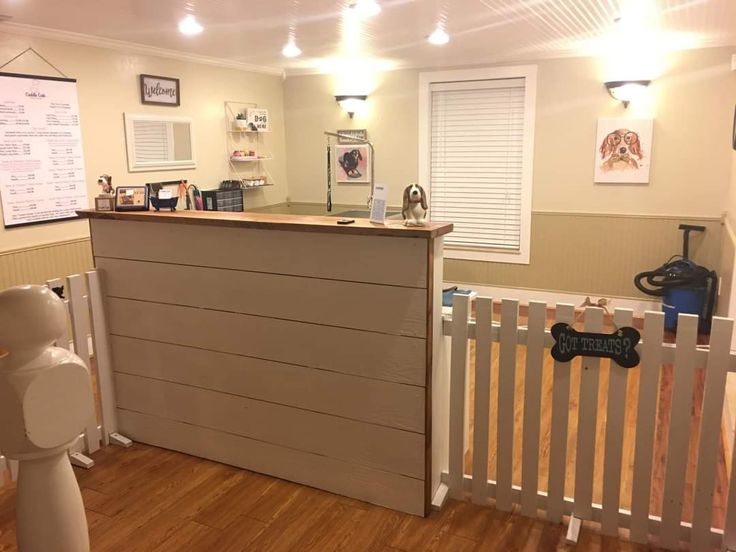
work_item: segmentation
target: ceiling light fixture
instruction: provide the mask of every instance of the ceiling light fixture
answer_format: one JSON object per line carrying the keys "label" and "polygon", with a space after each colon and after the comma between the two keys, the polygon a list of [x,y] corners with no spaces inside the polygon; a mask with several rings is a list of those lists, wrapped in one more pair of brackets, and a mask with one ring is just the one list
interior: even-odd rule
{"label": "ceiling light fixture", "polygon": [[193,14],[189,14],[179,22],[178,27],[179,30],[182,34],[190,36],[199,34],[203,31],[203,27],[197,20]]}
{"label": "ceiling light fixture", "polygon": [[651,82],[650,80],[621,80],[619,81],[609,81],[605,83],[605,85],[610,95],[615,99],[622,102],[626,108],[631,101],[641,97],[644,92]]}
{"label": "ceiling light fixture", "polygon": [[349,6],[351,10],[352,10],[360,16],[363,17],[372,17],[376,15],[381,12],[381,6],[374,0],[358,0]]}
{"label": "ceiling light fixture", "polygon": [[355,112],[362,110],[367,99],[367,95],[336,95],[335,99],[342,109],[347,112],[351,119],[353,117]]}
{"label": "ceiling light fixture", "polygon": [[300,48],[296,44],[294,38],[290,38],[283,48],[282,50],[282,54],[284,57],[291,58],[298,57],[302,52]]}
{"label": "ceiling light fixture", "polygon": [[450,38],[448,34],[442,27],[438,25],[434,31],[427,37],[428,42],[433,45],[437,45],[438,46],[447,44],[449,42]]}

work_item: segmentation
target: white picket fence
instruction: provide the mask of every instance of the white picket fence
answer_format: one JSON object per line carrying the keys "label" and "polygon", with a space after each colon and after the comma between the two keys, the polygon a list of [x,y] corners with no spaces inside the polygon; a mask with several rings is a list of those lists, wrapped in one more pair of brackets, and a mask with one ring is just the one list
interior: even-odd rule
{"label": "white picket fence", "polygon": [[[70,452],[74,464],[90,468],[90,462],[78,453],[92,453],[109,444],[111,435],[117,435],[117,430],[111,362],[108,333],[99,274],[94,269],[83,276],[79,274],[47,281],[47,286],[52,289],[63,287],[64,302],[68,311],[67,332],[54,345],[73,351],[86,363],[91,373],[92,357],[96,366],[96,378],[93,378],[93,387],[96,379],[97,395],[99,399],[101,414],[99,423],[96,411],[90,418],[84,431]],[[9,471],[11,480],[15,481],[17,477],[17,462],[6,458],[0,454],[0,472]],[[5,478],[0,478],[0,485],[2,485]]]}
{"label": "white picket fence", "polygon": [[[492,321],[492,299],[454,295],[452,317],[443,319],[443,335],[450,338],[449,468],[442,478],[453,498],[470,497],[477,504],[490,504],[493,498],[497,509],[508,511],[518,504],[523,515],[536,517],[540,509],[549,521],[560,522],[569,515],[568,536],[579,530],[581,519],[597,522],[603,535],[618,535],[618,528],[628,528],[631,541],[643,543],[654,537],[662,548],[677,549],[681,540],[695,550],[736,549],[736,485],[729,485],[724,530],[712,528],[712,506],[722,424],[723,403],[727,372],[736,370],[736,356],[730,353],[733,320],[714,318],[709,347],[697,347],[697,316],[680,315],[675,344],[663,343],[664,315],[659,312],[646,312],[642,339],[637,348],[642,360],[639,366],[628,370],[611,361],[607,390],[601,504],[593,503],[594,469],[600,359],[585,357],[581,362],[573,497],[565,497],[566,460],[571,392],[571,363],[553,362],[552,387],[546,386],[551,412],[549,444],[548,487],[545,493],[538,486],[543,361],[555,341],[545,327],[547,304],[539,302],[529,303],[527,326],[519,326],[519,301],[503,299],[500,322]],[[673,364],[672,398],[667,415],[670,429],[667,439],[661,516],[650,515],[653,455],[662,364]],[[695,368],[704,368],[704,394],[697,448],[692,523],[682,522],[686,473],[688,465]],[[639,371],[633,458],[622,458],[627,384],[631,372]],[[468,348],[470,341],[475,341],[472,458],[472,475],[464,474],[464,459],[468,444]],[[523,423],[515,425],[515,386],[518,345],[526,347],[523,393]],[[603,310],[589,307],[584,312],[585,332],[603,331]],[[631,511],[620,508],[622,462],[631,479]],[[515,433],[521,432],[521,486],[512,484]],[[496,481],[488,479],[489,429],[496,433]],[[556,304],[556,322],[575,323],[575,308],[570,304]],[[616,309],[613,319],[615,327],[631,326],[633,314],[629,309]],[[493,344],[499,344],[497,382],[491,386],[491,362]],[[496,401],[496,428],[489,428],[490,401]],[[476,315],[470,319],[473,301]]]}

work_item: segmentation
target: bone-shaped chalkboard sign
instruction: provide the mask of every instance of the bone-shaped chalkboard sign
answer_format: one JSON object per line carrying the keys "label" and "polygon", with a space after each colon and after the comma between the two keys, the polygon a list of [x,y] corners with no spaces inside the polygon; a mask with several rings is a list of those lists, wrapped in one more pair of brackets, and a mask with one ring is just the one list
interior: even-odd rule
{"label": "bone-shaped chalkboard sign", "polygon": [[556,342],[551,350],[551,354],[554,359],[561,362],[567,362],[578,356],[583,356],[605,358],[610,358],[622,367],[629,368],[637,366],[641,360],[635,348],[640,339],[639,331],[631,327],[623,327],[610,334],[583,332],[579,332],[564,322],[554,324],[551,329],[551,333]]}

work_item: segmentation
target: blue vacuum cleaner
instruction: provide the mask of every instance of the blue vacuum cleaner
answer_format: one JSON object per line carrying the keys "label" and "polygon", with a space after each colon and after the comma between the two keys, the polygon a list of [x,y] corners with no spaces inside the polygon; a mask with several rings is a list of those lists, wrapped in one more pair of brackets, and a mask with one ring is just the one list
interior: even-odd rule
{"label": "blue vacuum cleaner", "polygon": [[706,228],[701,226],[681,224],[678,229],[683,231],[683,253],[672,257],[659,268],[637,274],[634,279],[635,286],[645,294],[662,298],[666,329],[672,330],[676,328],[678,315],[682,313],[693,314],[699,316],[699,332],[709,334],[711,322],[716,307],[718,278],[715,271],[698,265],[689,259],[689,242],[690,232],[704,232]]}

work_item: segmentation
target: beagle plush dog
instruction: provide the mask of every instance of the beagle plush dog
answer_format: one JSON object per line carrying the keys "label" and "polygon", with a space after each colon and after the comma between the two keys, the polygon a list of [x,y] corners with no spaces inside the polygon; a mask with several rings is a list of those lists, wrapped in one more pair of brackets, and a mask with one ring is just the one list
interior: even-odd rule
{"label": "beagle plush dog", "polygon": [[639,137],[637,133],[624,128],[609,133],[604,139],[600,147],[600,151],[603,162],[600,168],[605,172],[616,170],[621,171],[639,169],[639,163],[637,162],[643,158]]}
{"label": "beagle plush dog", "polygon": [[405,188],[403,195],[402,215],[404,225],[409,226],[420,226],[425,224],[428,207],[426,194],[423,188],[417,184],[411,184]]}

